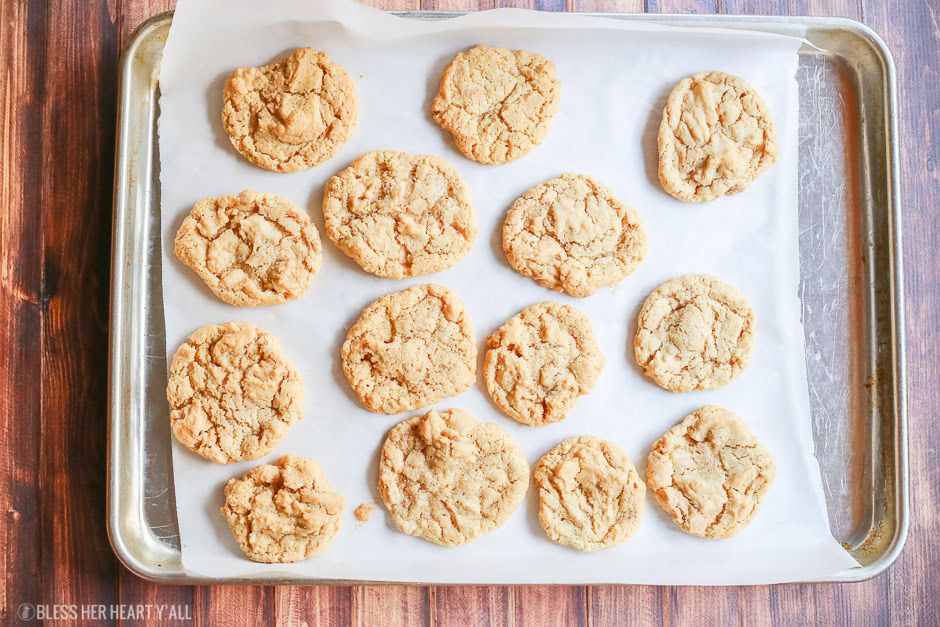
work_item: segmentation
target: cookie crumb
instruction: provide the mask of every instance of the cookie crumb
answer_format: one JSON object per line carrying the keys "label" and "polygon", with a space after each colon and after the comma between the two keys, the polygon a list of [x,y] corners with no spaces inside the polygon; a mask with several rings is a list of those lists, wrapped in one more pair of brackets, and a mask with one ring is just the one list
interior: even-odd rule
{"label": "cookie crumb", "polygon": [[363,503],[356,508],[354,512],[356,518],[361,522],[366,522],[370,520],[372,514],[376,507]]}

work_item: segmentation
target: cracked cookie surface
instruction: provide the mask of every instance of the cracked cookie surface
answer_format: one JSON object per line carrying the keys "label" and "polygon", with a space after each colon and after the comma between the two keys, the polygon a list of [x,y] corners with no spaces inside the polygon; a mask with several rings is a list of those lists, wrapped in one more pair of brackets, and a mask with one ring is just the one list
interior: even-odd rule
{"label": "cracked cookie surface", "polygon": [[312,167],[333,156],[352,135],[358,119],[358,103],[353,82],[348,73],[325,53],[311,48],[297,48],[286,58],[265,66],[240,68],[230,75],[224,87],[222,118],[223,125],[237,151],[256,165],[272,171],[291,172]]}
{"label": "cracked cookie surface", "polygon": [[590,296],[600,287],[617,283],[634,271],[646,254],[647,238],[644,227],[636,211],[615,198],[606,187],[588,176],[573,174],[564,174],[557,178],[533,187],[513,203],[506,217],[503,228],[503,248],[511,265],[519,272],[534,279],[542,286],[578,297]]}
{"label": "cracked cookie surface", "polygon": [[565,440],[540,459],[533,473],[535,483],[539,490],[539,520],[549,538],[557,543],[584,551],[592,551],[617,545],[629,539],[640,526],[644,510],[645,487],[630,459],[613,443],[589,436],[577,436]]}
{"label": "cracked cookie surface", "polygon": [[442,74],[439,91],[431,106],[434,119],[442,128],[451,132],[458,147],[467,157],[484,164],[500,164],[520,158],[542,143],[550,129],[553,117],[559,109],[561,84],[556,78],[556,65],[541,55],[525,51],[479,45],[465,52],[458,53]]}
{"label": "cracked cookie surface", "polygon": [[299,374],[283,354],[279,343],[273,335],[249,323],[232,322],[222,325],[210,325],[197,330],[177,350],[171,362],[167,393],[171,410],[170,419],[172,432],[182,444],[200,455],[217,463],[230,463],[256,459],[265,455],[285,436],[292,422],[302,417],[304,394]]}
{"label": "cracked cookie surface", "polygon": [[329,181],[324,192],[323,209],[327,234],[334,243],[366,271],[385,278],[415,277],[449,268],[458,262],[471,248],[478,232],[468,189],[455,169],[443,159],[428,155],[415,155],[394,151],[377,151],[365,154]]}
{"label": "cracked cookie surface", "polygon": [[665,191],[680,200],[691,202],[709,201],[744,190],[775,162],[778,149],[775,123],[766,103],[744,79],[721,72],[703,72],[682,80],[674,88],[668,97],[658,135],[659,177]]}
{"label": "cracked cookie surface", "polygon": [[392,428],[382,448],[379,470],[379,492],[397,527],[404,533],[417,536],[443,546],[455,546],[467,543],[501,526],[522,502],[529,485],[530,471],[525,457],[503,428],[495,424],[480,424],[467,412],[456,408],[440,413],[433,410],[424,415],[409,418]]}
{"label": "cracked cookie surface", "polygon": [[665,282],[648,296],[640,311],[634,345],[636,361],[644,369],[644,373],[662,387],[673,392],[684,392],[716,388],[725,385],[744,371],[750,359],[755,341],[755,314],[747,299],[735,288],[717,278],[706,275],[685,275]]}
{"label": "cracked cookie surface", "polygon": [[288,455],[280,457],[274,464],[264,464],[249,471],[240,479],[230,479],[224,489],[225,504],[220,510],[242,550],[252,561],[266,563],[286,563],[299,561],[324,552],[338,533],[345,504],[344,497],[333,492],[324,472],[314,460]]}
{"label": "cracked cookie surface", "polygon": [[318,232],[306,212],[289,200],[273,195],[244,190],[240,194],[202,200],[195,205],[178,230],[174,244],[174,254],[198,274],[212,291],[225,302],[238,306],[252,306],[278,304],[301,296],[310,286],[322,263],[321,245]]}
{"label": "cracked cookie surface", "polygon": [[512,318],[486,339],[489,349],[485,355],[483,375],[487,390],[496,404],[511,417],[524,424],[539,426],[563,420],[582,394],[588,393],[595,384],[606,362],[595,339],[590,319],[572,307],[553,302],[544,302],[528,307]]}
{"label": "cracked cookie surface", "polygon": [[760,444],[744,423],[732,412],[717,406],[705,406],[688,416],[653,444],[647,467],[647,482],[656,499],[680,528],[693,535],[709,538],[728,538],[737,534],[752,521],[775,477],[775,462],[767,448]]}
{"label": "cracked cookie surface", "polygon": [[374,412],[393,414],[425,407],[446,397],[461,393],[475,383],[477,351],[469,318],[463,303],[449,288],[428,284],[383,296],[365,308],[359,318],[349,331],[341,352],[342,365],[348,381],[366,407]]}

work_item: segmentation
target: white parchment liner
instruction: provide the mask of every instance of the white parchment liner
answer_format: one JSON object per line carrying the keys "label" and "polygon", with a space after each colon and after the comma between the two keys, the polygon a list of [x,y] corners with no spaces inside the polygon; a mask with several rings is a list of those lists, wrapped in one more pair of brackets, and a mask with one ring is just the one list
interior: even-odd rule
{"label": "white parchment liner", "polygon": [[[831,536],[812,438],[800,317],[797,194],[797,38],[725,30],[658,27],[608,19],[504,9],[434,23],[400,18],[346,1],[180,0],[161,66],[160,138],[164,300],[169,358],[187,335],[204,324],[250,320],[277,335],[302,376],[306,391],[305,416],[265,460],[223,466],[210,463],[174,442],[173,463],[184,567],[202,576],[231,577],[272,573],[321,578],[430,582],[537,583],[760,584],[826,576],[856,564]],[[590,316],[607,364],[594,391],[582,399],[564,422],[539,429],[522,426],[501,414],[487,396],[482,383],[436,408],[459,407],[506,428],[532,463],[567,436],[589,434],[612,440],[624,449],[644,476],[650,443],[687,414],[705,404],[719,404],[741,415],[778,461],[777,479],[755,521],[734,539],[717,541],[695,538],[680,532],[649,495],[641,530],[625,544],[589,555],[549,542],[537,520],[537,489],[503,527],[462,548],[443,548],[398,532],[382,507],[363,525],[352,516],[357,504],[375,502],[378,453],[387,430],[403,418],[370,413],[358,403],[339,366],[339,346],[364,305],[384,294],[428,281],[452,287],[467,305],[483,359],[486,335],[529,304],[551,299],[573,305]],[[320,206],[325,181],[360,155],[380,148],[443,156],[457,168],[470,188],[481,234],[471,252],[455,268],[419,279],[396,281],[366,275],[325,237]],[[276,307],[236,308],[217,300],[195,275],[171,254],[175,231],[194,203],[202,198],[235,193],[245,188],[286,196],[307,209],[320,230],[325,250],[323,268],[304,298]],[[544,289],[510,269],[500,246],[501,220],[512,201],[532,186],[568,171],[592,175],[640,213],[649,234],[649,254],[633,276],[584,300]],[[353,76],[361,105],[357,132],[335,157],[313,169],[293,174],[272,173],[256,167],[235,152],[221,126],[222,86],[236,67],[269,64],[300,45],[325,50]],[[769,103],[780,135],[779,161],[746,192],[703,205],[678,203],[662,191],[656,176],[656,133],[667,94],[680,78],[704,70],[722,70],[746,78]],[[545,143],[511,165],[485,166],[466,159],[430,118],[429,105],[438,88],[440,73],[456,53],[478,43],[533,50],[555,61],[562,84],[562,105]],[[660,389],[642,376],[631,354],[636,315],[645,296],[665,279],[687,273],[711,273],[737,286],[756,308],[758,333],[754,358],[744,375],[719,390],[678,395]],[[292,565],[257,565],[243,557],[219,512],[224,482],[256,465],[288,453],[316,458],[347,503],[342,530],[326,554]]]}

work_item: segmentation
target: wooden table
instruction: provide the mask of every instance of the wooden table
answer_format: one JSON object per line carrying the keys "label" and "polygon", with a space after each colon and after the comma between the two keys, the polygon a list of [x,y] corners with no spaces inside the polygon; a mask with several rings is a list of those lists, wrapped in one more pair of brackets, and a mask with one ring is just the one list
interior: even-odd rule
{"label": "wooden table", "polygon": [[[940,608],[937,564],[940,529],[940,463],[934,455],[940,433],[940,384],[934,374],[940,355],[940,266],[935,255],[940,242],[940,7],[937,0],[886,2],[879,0],[645,0],[555,0],[502,2],[498,4],[553,10],[806,14],[844,16],[869,24],[887,40],[899,67],[906,278],[913,522],[906,550],[889,572],[862,584],[709,588],[624,586],[560,587],[273,587],[159,586],[141,580],[122,567],[111,551],[105,529],[106,382],[111,217],[118,52],[141,20],[172,7],[176,0],[119,0],[46,3],[27,0],[0,0],[0,109],[2,200],[0,204],[0,347],[0,449],[0,501],[4,518],[0,559],[5,576],[0,585],[0,617],[15,621],[20,604],[143,604],[180,606],[202,624],[265,622],[384,625],[405,624],[722,624],[745,621],[796,624],[885,624],[889,622],[937,624]],[[388,9],[481,9],[494,7],[495,0],[372,0],[371,4]]]}

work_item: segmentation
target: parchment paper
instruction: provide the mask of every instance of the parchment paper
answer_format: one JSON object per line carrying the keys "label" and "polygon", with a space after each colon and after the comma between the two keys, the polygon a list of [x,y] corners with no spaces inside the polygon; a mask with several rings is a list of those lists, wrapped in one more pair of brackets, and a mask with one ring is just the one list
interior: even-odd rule
{"label": "parchment paper", "polygon": [[[168,358],[191,332],[206,324],[246,319],[276,334],[303,378],[307,394],[304,417],[266,459],[230,465],[212,464],[174,442],[173,458],[183,564],[198,575],[228,577],[276,572],[294,576],[415,582],[537,583],[755,584],[821,577],[856,565],[831,535],[812,438],[798,292],[796,38],[707,29],[672,29],[605,19],[504,9],[433,23],[403,19],[345,1],[180,0],[161,64],[160,133],[164,296]],[[339,350],[347,330],[365,305],[384,294],[431,281],[452,287],[468,306],[483,361],[486,336],[527,305],[549,299],[571,304],[590,316],[607,363],[594,392],[582,398],[564,422],[541,428],[525,427],[499,413],[481,383],[436,408],[459,407],[506,428],[532,463],[566,437],[587,433],[617,442],[634,461],[643,477],[650,444],[690,412],[705,404],[719,404],[741,415],[778,461],[777,478],[753,524],[732,540],[697,539],[680,531],[649,495],[641,530],[625,544],[588,555],[548,541],[537,520],[537,489],[502,528],[460,548],[443,548],[396,531],[376,491],[378,454],[387,430],[406,417],[372,414],[358,403],[339,366]],[[359,155],[380,148],[444,156],[460,171],[471,191],[480,232],[473,250],[451,270],[412,280],[381,279],[364,273],[325,237],[320,206],[324,182]],[[584,300],[544,289],[510,269],[500,246],[501,223],[511,202],[532,186],[568,171],[593,175],[639,212],[649,233],[649,254],[633,276]],[[248,189],[284,195],[307,209],[320,230],[325,252],[322,270],[304,298],[274,307],[238,308],[222,303],[172,253],[174,234],[195,201]],[[231,70],[273,62],[300,45],[324,49],[354,77],[360,103],[360,120],[354,136],[335,157],[315,168],[294,174],[269,173],[236,154],[221,126],[222,86]],[[766,99],[776,119],[780,141],[779,161],[746,192],[702,205],[678,203],[662,191],[656,176],[656,133],[667,94],[678,79],[703,70],[722,70],[746,78]],[[487,167],[464,158],[428,113],[442,70],[457,52],[479,43],[532,50],[555,61],[562,84],[562,105],[544,144],[517,162]],[[643,377],[631,354],[636,315],[646,295],[664,280],[685,273],[713,273],[739,288],[756,308],[758,335],[753,359],[745,374],[719,390],[681,394],[666,392]],[[292,565],[260,565],[244,558],[219,512],[226,480],[287,453],[316,458],[347,505],[341,532],[326,554]],[[369,523],[358,524],[352,512],[360,503],[380,504]]]}

